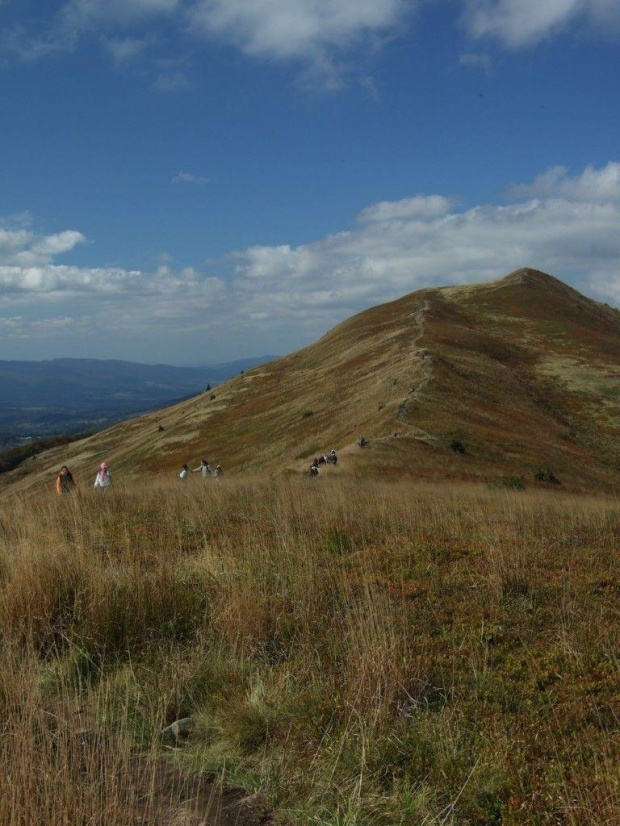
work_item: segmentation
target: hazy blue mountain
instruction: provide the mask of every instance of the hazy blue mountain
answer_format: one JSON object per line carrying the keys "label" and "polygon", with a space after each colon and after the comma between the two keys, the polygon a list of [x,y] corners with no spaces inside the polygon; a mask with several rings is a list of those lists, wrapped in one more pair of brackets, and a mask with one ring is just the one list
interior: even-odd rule
{"label": "hazy blue mountain", "polygon": [[270,355],[238,360],[222,364],[187,367],[142,364],[117,360],[57,359],[46,361],[0,361],[0,448],[8,446],[24,438],[63,432],[70,433],[99,429],[119,420],[147,411],[204,391],[209,384],[213,387],[237,374],[274,358]]}

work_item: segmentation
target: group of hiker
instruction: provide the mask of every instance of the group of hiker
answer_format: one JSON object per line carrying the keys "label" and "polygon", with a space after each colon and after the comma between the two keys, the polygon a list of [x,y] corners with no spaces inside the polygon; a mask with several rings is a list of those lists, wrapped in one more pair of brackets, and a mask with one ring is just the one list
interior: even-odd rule
{"label": "group of hiker", "polygon": [[[55,481],[55,489],[57,494],[62,495],[68,494],[76,490],[77,484],[75,477],[66,465],[63,465],[58,474]],[[112,474],[106,462],[102,462],[96,475],[94,483],[94,488],[99,490],[104,493],[109,489],[112,483]],[[191,472],[201,472],[201,476],[204,481],[210,478],[219,479],[223,476],[223,470],[220,464],[217,465],[213,472],[209,460],[203,459],[200,465]],[[179,477],[183,482],[189,477],[190,469],[187,464],[183,464]]]}
{"label": "group of hiker", "polygon": [[[77,488],[77,483],[75,477],[66,465],[63,465],[60,470],[55,482],[55,491],[60,495],[71,493]],[[96,475],[94,483],[94,488],[106,493],[112,483],[112,475],[106,462],[102,462]]]}
{"label": "group of hiker", "polygon": [[183,464],[179,477],[181,481],[185,481],[188,479],[190,472],[199,472],[204,481],[212,477],[219,480],[223,475],[223,470],[220,464],[217,465],[214,471],[212,471],[210,463],[207,459],[202,459],[200,465],[190,471],[189,464]]}
{"label": "group of hiker", "polygon": [[309,470],[309,475],[312,477],[316,477],[320,475],[319,465],[323,465],[332,464],[336,465],[338,462],[338,457],[335,449],[332,449],[329,455],[325,454],[320,456],[315,456]]}
{"label": "group of hiker", "polygon": [[[206,459],[202,459],[198,467],[191,469],[188,464],[184,463],[178,476],[182,482],[186,482],[190,477],[190,473],[200,473],[203,481],[211,479],[220,480],[224,474],[222,466],[218,464],[213,471],[210,462]],[[76,479],[67,466],[63,464],[55,481],[55,490],[60,495],[71,493],[77,488]],[[324,454],[314,457],[308,473],[312,477],[319,477],[321,465],[338,464],[338,456],[335,449],[331,449],[330,455]],[[112,474],[106,462],[102,462],[95,477],[94,488],[106,493],[112,483]],[[360,443],[367,444],[365,439],[361,436]]]}

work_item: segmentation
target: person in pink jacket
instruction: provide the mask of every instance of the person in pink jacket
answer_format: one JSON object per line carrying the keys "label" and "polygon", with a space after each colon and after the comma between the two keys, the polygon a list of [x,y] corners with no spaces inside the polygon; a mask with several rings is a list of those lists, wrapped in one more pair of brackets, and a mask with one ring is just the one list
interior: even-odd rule
{"label": "person in pink jacket", "polygon": [[112,482],[112,475],[106,463],[102,462],[99,470],[96,476],[94,485],[95,489],[100,489],[106,493]]}

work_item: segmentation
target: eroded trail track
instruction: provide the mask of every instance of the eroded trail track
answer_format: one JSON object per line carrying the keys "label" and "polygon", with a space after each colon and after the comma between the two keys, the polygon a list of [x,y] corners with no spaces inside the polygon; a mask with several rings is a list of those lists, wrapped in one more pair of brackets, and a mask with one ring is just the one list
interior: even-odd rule
{"label": "eroded trail track", "polygon": [[208,775],[201,775],[185,772],[167,759],[161,758],[145,772],[138,762],[136,766],[136,787],[138,818],[133,823],[138,826],[265,826],[271,822],[270,816],[265,814],[258,796],[249,796],[240,790],[222,788],[221,784]]}

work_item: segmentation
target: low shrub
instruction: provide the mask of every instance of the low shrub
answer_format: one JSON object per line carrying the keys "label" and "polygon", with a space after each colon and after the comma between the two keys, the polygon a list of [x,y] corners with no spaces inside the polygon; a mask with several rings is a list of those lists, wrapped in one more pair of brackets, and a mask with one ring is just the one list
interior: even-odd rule
{"label": "low shrub", "polygon": [[551,470],[539,470],[534,473],[534,477],[535,481],[546,483],[555,484],[561,484],[560,480],[559,480]]}

